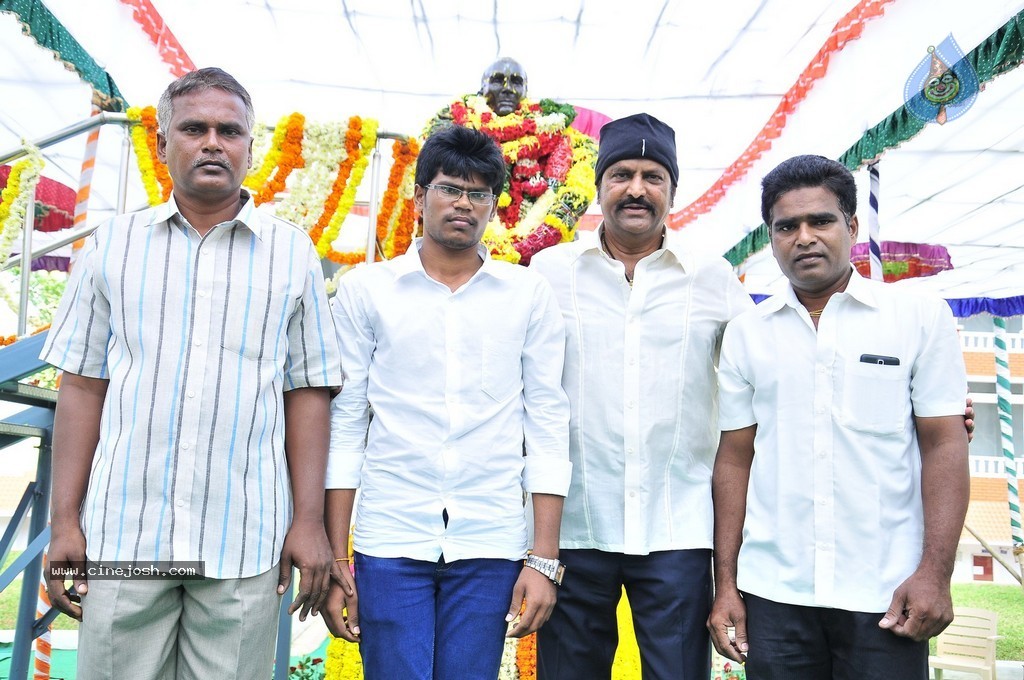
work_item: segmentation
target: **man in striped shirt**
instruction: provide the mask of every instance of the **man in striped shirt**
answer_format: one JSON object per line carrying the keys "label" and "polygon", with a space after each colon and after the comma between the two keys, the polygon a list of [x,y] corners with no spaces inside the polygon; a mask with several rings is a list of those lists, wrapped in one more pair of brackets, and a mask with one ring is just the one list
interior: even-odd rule
{"label": "man in striped shirt", "polygon": [[259,212],[241,185],[251,161],[253,113],[248,92],[229,74],[213,68],[193,72],[172,83],[159,100],[158,151],[175,184],[166,204],[115,218],[95,230],[77,263],[41,356],[64,371],[55,422],[51,562],[141,568],[156,564],[164,573],[197,562],[206,578],[108,579],[75,577],[77,596],[65,590],[63,578],[51,573],[50,598],[60,610],[81,621],[78,674],[90,678],[257,678],[270,674],[280,597],[289,586],[292,564],[300,569],[300,590],[292,609],[316,614],[326,591],[332,557],[321,521],[329,423],[329,389],[341,385],[339,350],[317,256],[308,236],[295,226]]}

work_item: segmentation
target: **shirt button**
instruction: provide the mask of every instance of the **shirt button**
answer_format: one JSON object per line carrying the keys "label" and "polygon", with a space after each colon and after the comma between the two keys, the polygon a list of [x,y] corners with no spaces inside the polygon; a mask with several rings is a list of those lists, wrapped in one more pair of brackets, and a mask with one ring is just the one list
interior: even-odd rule
{"label": "shirt button", "polygon": [[633,409],[635,405],[635,402],[632,400],[631,399],[628,403],[628,407],[629,409]]}
{"label": "shirt button", "polygon": [[826,456],[827,455],[825,451],[823,450],[821,451],[819,451],[817,455],[818,455],[819,458],[824,459]]}
{"label": "shirt button", "polygon": [[818,406],[815,410],[817,414],[822,414],[825,412],[825,408],[822,406]]}
{"label": "shirt button", "polygon": [[822,498],[818,498],[820,499],[817,499],[817,503],[822,506],[827,505],[827,499]]}
{"label": "shirt button", "polygon": [[198,293],[199,297],[206,297],[206,293],[207,294],[205,290],[200,290]]}
{"label": "shirt button", "polygon": [[185,505],[185,501],[183,499],[179,499],[175,502],[178,507],[182,507]]}
{"label": "shirt button", "polygon": [[196,347],[200,346],[202,343],[203,342],[199,339],[195,339],[193,343]]}
{"label": "shirt button", "polygon": [[184,450],[188,450],[190,446],[189,443],[186,442],[181,444],[181,449]]}
{"label": "shirt button", "polygon": [[635,358],[630,358],[629,361],[629,365],[631,366],[635,365],[636,362]]}
{"label": "shirt button", "polygon": [[636,496],[636,492],[635,491],[631,491],[629,494],[629,495],[631,498]]}
{"label": "shirt button", "polygon": [[818,370],[819,373],[825,373],[826,371],[826,367],[823,365],[819,365],[817,370]]}
{"label": "shirt button", "polygon": [[634,453],[634,449],[631,447],[626,449],[628,454],[632,454]]}
{"label": "shirt button", "polygon": [[192,390],[190,390],[186,392],[188,398],[194,398],[195,396],[195,392]]}

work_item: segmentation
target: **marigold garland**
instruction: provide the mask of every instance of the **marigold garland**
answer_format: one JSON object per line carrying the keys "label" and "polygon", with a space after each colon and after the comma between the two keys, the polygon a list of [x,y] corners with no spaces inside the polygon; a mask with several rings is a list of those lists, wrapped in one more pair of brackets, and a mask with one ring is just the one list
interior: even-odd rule
{"label": "marigold garland", "polygon": [[269,147],[256,170],[249,173],[244,181],[244,185],[256,192],[253,197],[257,205],[273,200],[277,194],[284,190],[289,176],[294,169],[304,167],[303,146],[305,118],[301,113],[296,112],[283,117],[275,128]]}
{"label": "marigold garland", "polygon": [[130,135],[137,160],[148,202],[152,207],[164,202],[169,198],[173,184],[166,166],[159,159],[157,151],[157,123],[155,107],[149,106],[144,108],[130,107],[126,113],[131,124]]}
{"label": "marigold garland", "polygon": [[7,261],[14,243],[23,230],[30,199],[34,194],[44,162],[38,147],[25,143],[26,157],[14,163],[8,176],[6,185],[0,195],[0,262]]}
{"label": "marigold garland", "polygon": [[346,147],[348,158],[339,172],[339,182],[335,183],[334,190],[338,191],[346,165],[350,171],[350,176],[344,184],[344,188],[337,202],[337,207],[316,243],[317,250],[321,257],[326,257],[339,264],[354,264],[367,258],[365,252],[340,253],[334,250],[332,244],[337,237],[341,226],[354,204],[356,190],[360,183],[369,161],[369,154],[376,143],[377,120],[364,119],[358,127],[360,133],[357,140],[354,126],[350,126],[350,130],[346,135]]}
{"label": "marigold garland", "polygon": [[467,95],[446,107],[427,125],[425,136],[451,123],[480,130],[497,142],[510,169],[506,184],[498,200],[497,220],[488,225],[482,240],[494,257],[515,263],[528,264],[532,255],[544,248],[573,238],[576,222],[593,200],[596,190],[593,179],[598,147],[593,139],[569,126],[575,115],[574,108],[547,100],[534,101],[523,99],[516,111],[503,117],[494,113],[481,95]]}
{"label": "marigold garland", "polygon": [[307,232],[312,231],[327,201],[340,165],[347,157],[344,140],[348,122],[333,121],[325,123],[308,123],[305,128],[302,145],[302,153],[305,163],[301,173],[294,175],[289,191],[275,206],[275,213],[280,217],[298,224]]}
{"label": "marigold garland", "polygon": [[377,238],[386,259],[390,259],[405,252],[410,244],[414,225],[414,211],[413,202],[415,167],[414,162],[419,152],[417,140],[411,138],[404,140],[396,140],[393,146],[393,163],[389,175],[388,184],[382,199],[377,218]]}
{"label": "marigold garland", "polygon": [[[245,178],[244,185],[250,189],[257,204],[274,201],[287,189],[273,207],[274,213],[303,227],[311,236],[320,256],[342,265],[343,270],[366,259],[365,251],[337,252],[332,245],[355,202],[356,193],[369,163],[369,156],[377,141],[377,121],[354,116],[345,123],[336,122],[307,124],[303,114],[296,112],[282,118],[272,132],[260,125],[253,130],[254,169]],[[420,151],[417,139],[399,140],[393,146],[394,159],[386,188],[381,201],[376,225],[381,251],[389,259],[406,251],[411,243],[415,227],[414,191],[415,187],[415,159]],[[166,166],[156,158],[156,109],[132,107],[128,112],[131,136],[148,201],[153,206],[169,198],[172,185]]]}

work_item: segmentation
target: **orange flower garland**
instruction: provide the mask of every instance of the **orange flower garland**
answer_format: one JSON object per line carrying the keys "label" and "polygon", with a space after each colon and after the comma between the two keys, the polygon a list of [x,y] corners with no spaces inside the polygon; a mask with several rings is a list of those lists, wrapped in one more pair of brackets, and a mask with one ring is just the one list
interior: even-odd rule
{"label": "orange flower garland", "polygon": [[276,162],[276,171],[272,166],[267,173],[273,172],[273,177],[260,186],[249,186],[258,192],[254,195],[254,200],[257,205],[273,200],[276,195],[285,189],[287,179],[293,169],[304,167],[304,158],[302,154],[302,146],[305,117],[300,113],[296,112],[291,114],[281,121],[279,125],[283,130],[279,145],[274,145],[268,152],[265,161]]}
{"label": "orange flower garland", "polygon": [[412,193],[413,181],[412,176],[415,170],[413,163],[418,154],[418,142],[413,138],[405,140],[396,140],[393,146],[393,162],[388,181],[377,217],[377,237],[386,258],[390,259],[405,252],[411,242],[413,226],[413,208]]}
{"label": "orange flower garland", "polygon": [[[354,121],[346,135],[346,147],[347,155],[339,170],[339,180],[343,173],[347,181],[341,186],[337,180],[328,199],[328,204],[343,185],[340,197],[336,202],[337,206],[326,227],[315,240],[318,253],[334,262],[344,265],[355,264],[366,259],[365,252],[339,253],[333,249],[333,242],[337,237],[341,226],[355,203],[355,194],[369,161],[369,154],[376,144],[377,121],[370,119],[361,120],[357,115],[350,120]],[[314,230],[320,226],[324,216],[322,215]]]}
{"label": "orange flower garland", "polygon": [[141,122],[146,132],[146,141],[153,164],[154,172],[160,187],[163,201],[165,202],[169,199],[173,186],[173,182],[166,165],[159,160],[157,149],[157,135],[158,125],[155,107],[149,106],[142,109]]}
{"label": "orange flower garland", "polygon": [[143,108],[132,107],[127,110],[127,118],[133,123],[130,127],[130,135],[148,201],[151,206],[160,204],[169,198],[172,187],[172,181],[166,167],[159,159],[157,153],[157,124],[154,106]]}
{"label": "orange flower garland", "polygon": [[332,240],[324,239],[324,230],[333,219],[343,194],[347,190],[350,176],[359,157],[360,143],[363,137],[362,129],[363,121],[359,116],[352,116],[349,120],[349,126],[345,136],[346,156],[339,165],[338,171],[330,192],[320,216],[310,233],[310,237],[314,242],[321,257],[327,257],[332,261],[342,265],[355,264],[363,260],[366,256],[360,256],[356,253],[337,253],[331,246]]}

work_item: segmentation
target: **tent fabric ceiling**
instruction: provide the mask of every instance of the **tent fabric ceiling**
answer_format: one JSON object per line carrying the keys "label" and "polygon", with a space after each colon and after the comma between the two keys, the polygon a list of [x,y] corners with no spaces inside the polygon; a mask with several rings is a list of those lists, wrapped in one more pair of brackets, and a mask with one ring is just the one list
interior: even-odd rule
{"label": "tent fabric ceiling", "polygon": [[[644,110],[671,124],[677,131],[680,178],[674,209],[679,210],[702,195],[748,146],[842,18],[860,5],[854,0],[735,0],[729,3],[695,3],[676,0],[546,2],[539,0],[428,3],[385,0],[155,0],[151,3],[196,66],[218,65],[235,74],[252,93],[259,120],[270,123],[295,109],[316,120],[337,120],[356,114],[378,118],[383,129],[417,135],[428,118],[456,95],[476,90],[482,70],[498,56],[513,56],[528,70],[530,96],[565,100],[616,117]],[[1024,170],[1021,151],[1024,140],[1024,68],[991,81],[965,116],[941,126],[931,123],[920,135],[882,158],[881,222],[883,239],[941,244],[949,249],[955,269],[908,284],[929,286],[948,298],[1021,296],[1024,291]],[[903,84],[927,51],[951,34],[967,52],[1024,8],[1024,3],[1001,0],[875,0],[885,13],[864,23],[861,36],[831,58],[827,71],[789,118],[780,138],[712,210],[682,230],[692,247],[723,253],[759,224],[758,181],[772,166],[795,153],[816,153],[837,158],[869,128],[903,104]],[[89,115],[90,89],[20,31],[16,16],[0,13],[0,151],[49,133]],[[173,75],[125,2],[114,0],[42,0],[116,83],[131,105],[153,104]],[[123,135],[106,128],[101,138],[90,223],[110,214]],[[47,150],[47,175],[75,188],[85,140],[77,138]],[[763,252],[743,265],[751,293],[767,293],[780,279],[770,255]],[[140,182],[129,190],[129,207],[144,202]],[[867,178],[862,171],[862,211],[867,211]]]}

